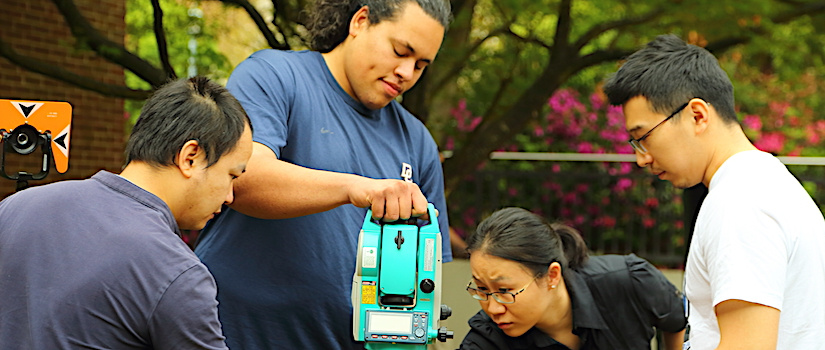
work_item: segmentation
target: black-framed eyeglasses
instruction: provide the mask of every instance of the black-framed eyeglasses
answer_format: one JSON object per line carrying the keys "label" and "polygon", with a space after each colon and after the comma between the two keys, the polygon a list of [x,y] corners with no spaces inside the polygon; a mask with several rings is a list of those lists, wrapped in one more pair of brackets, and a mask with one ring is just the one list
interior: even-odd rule
{"label": "black-framed eyeglasses", "polygon": [[662,121],[649,130],[644,135],[637,139],[631,138],[628,141],[629,143],[635,151],[641,154],[645,154],[648,152],[644,146],[640,143],[644,140],[650,135],[652,131],[677,115],[685,108],[690,104],[687,102],[675,110],[675,111]]}
{"label": "black-framed eyeglasses", "polygon": [[487,301],[490,295],[499,303],[504,304],[511,304],[515,302],[515,296],[525,291],[536,279],[534,277],[529,283],[519,290],[515,292],[488,292],[482,291],[476,288],[471,287],[473,280],[471,279],[467,285],[466,289],[471,296],[475,299],[481,301]]}

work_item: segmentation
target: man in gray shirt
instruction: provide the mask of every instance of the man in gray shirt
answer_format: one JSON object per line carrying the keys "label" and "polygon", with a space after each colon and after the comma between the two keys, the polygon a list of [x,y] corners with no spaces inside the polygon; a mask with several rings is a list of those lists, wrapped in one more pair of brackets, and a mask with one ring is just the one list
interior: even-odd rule
{"label": "man in gray shirt", "polygon": [[218,319],[215,282],[205,267],[179,237],[180,229],[200,229],[226,204],[233,201],[232,181],[243,173],[252,150],[251,127],[247,116],[235,98],[221,86],[205,78],[197,77],[170,83],[160,88],[146,103],[126,147],[126,165],[120,176],[103,170],[86,180],[60,182],[23,190],[0,202],[0,349],[66,349],[73,348],[116,349],[226,349]]}

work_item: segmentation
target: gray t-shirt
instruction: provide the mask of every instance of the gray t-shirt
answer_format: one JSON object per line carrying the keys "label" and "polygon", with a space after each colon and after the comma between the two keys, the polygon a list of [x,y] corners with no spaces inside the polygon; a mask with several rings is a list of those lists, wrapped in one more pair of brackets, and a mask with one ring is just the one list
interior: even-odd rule
{"label": "gray t-shirt", "polygon": [[87,180],[60,182],[24,190],[0,201],[0,349],[185,349],[226,349],[217,314],[216,286],[207,269],[179,238],[177,225],[170,210],[161,199],[114,174],[102,171]]}

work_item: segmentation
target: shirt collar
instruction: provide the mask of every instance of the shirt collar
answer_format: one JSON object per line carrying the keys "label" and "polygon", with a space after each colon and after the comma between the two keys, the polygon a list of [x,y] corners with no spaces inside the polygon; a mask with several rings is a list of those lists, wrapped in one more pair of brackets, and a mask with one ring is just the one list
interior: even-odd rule
{"label": "shirt collar", "polygon": [[574,334],[580,335],[584,329],[593,329],[606,330],[609,328],[603,318],[597,306],[592,294],[585,281],[572,269],[568,269],[565,279],[566,286],[571,299],[571,305],[573,313],[573,330]]}
{"label": "shirt collar", "polygon": [[[571,299],[571,304],[573,315],[573,333],[579,336],[582,346],[586,344],[588,339],[590,330],[608,330],[608,327],[601,315],[593,297],[585,281],[573,270],[569,269],[566,273],[565,282],[569,294]],[[561,343],[534,327],[523,336],[524,344],[533,344],[538,348],[550,348],[552,345]]]}
{"label": "shirt collar", "polygon": [[123,177],[104,170],[102,170],[92,176],[93,180],[98,181],[110,189],[129,197],[145,206],[161,213],[169,227],[176,235],[180,236],[181,232],[173,215],[167,204],[163,200],[157,196],[136,185],[127,179]]}

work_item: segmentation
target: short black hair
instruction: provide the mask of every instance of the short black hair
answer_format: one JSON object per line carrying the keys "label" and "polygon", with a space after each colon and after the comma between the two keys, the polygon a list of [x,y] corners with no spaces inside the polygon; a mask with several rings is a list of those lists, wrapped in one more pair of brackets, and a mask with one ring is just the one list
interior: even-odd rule
{"label": "short black hair", "polygon": [[675,35],[670,34],[658,36],[643,48],[629,56],[619,70],[608,78],[603,88],[612,105],[623,105],[632,98],[639,96],[646,97],[655,113],[670,114],[679,106],[694,98],[699,98],[709,103],[726,122],[738,123],[734,105],[733,86],[727,74],[722,70],[717,59],[709,52],[703,48],[686,43]]}
{"label": "short black hair", "polygon": [[354,14],[360,9],[365,6],[369,8],[369,13],[368,17],[371,24],[377,24],[384,20],[392,20],[404,7],[408,3],[414,3],[421,7],[423,11],[440,23],[446,31],[452,18],[450,4],[448,0],[362,0],[358,1],[346,0],[315,0],[308,14],[307,27],[311,36],[310,47],[314,50],[324,53],[331,51],[345,40],[349,32],[349,24]]}
{"label": "short black hair", "polygon": [[249,119],[241,105],[229,91],[219,84],[205,77],[194,77],[170,82],[156,90],[146,102],[128,140],[125,151],[125,164],[135,161],[142,161],[155,166],[175,166],[175,159],[185,143],[195,139],[205,151],[208,166],[212,165],[235,147],[246,126],[252,127]]}

